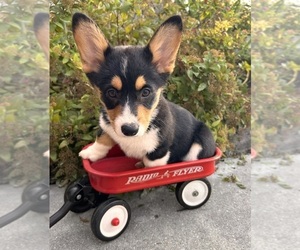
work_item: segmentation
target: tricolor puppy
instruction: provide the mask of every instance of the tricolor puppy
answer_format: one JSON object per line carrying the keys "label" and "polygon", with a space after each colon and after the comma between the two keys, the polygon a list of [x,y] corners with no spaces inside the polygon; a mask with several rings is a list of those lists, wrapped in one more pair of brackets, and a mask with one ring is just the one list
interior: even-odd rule
{"label": "tricolor puppy", "polygon": [[73,15],[72,25],[74,38],[78,48],[82,62],[84,71],[92,84],[99,89],[103,106],[100,117],[100,126],[103,131],[93,145],[79,153],[82,158],[94,161],[103,158],[114,145],[118,144],[127,156],[141,159],[146,167],[160,166],[169,163],[194,160],[213,156],[215,152],[215,144],[212,134],[205,124],[197,120],[186,110],[166,100],[163,95],[163,90],[169,76],[173,71],[178,50],[180,45],[182,32],[182,21],[180,16],[174,16],[165,21],[154,34],[147,46],[111,46],[97,26],[92,20],[83,14],[77,13]]}

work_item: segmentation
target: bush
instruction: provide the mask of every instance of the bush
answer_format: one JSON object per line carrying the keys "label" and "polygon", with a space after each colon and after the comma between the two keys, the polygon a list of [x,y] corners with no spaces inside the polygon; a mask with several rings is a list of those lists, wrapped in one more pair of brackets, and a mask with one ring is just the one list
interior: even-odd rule
{"label": "bush", "polygon": [[[263,155],[271,154],[275,155],[279,153],[277,149],[284,141],[276,141],[278,134],[291,128],[299,128],[300,122],[299,117],[300,113],[298,97],[299,89],[299,72],[300,68],[299,37],[298,31],[300,27],[300,10],[287,5],[282,1],[275,2],[273,1],[265,0],[263,1],[257,1],[252,5],[253,9],[252,14],[252,70],[252,143],[253,147]],[[285,141],[288,136],[284,136]]]}
{"label": "bush", "polygon": [[48,149],[49,139],[49,121],[48,106],[49,86],[48,77],[49,73],[48,64],[43,52],[39,46],[33,31],[33,22],[35,13],[43,11],[47,8],[47,1],[39,1],[36,3],[31,3],[15,0],[17,1],[2,1],[0,7],[1,28],[0,49],[0,62],[1,66],[0,85],[0,156],[0,183],[10,183],[17,186],[22,185],[30,181],[39,179],[43,176],[48,173],[48,162],[43,157],[43,152]]}
{"label": "bush", "polygon": [[[53,179],[66,181],[74,179],[81,175],[81,167],[77,156],[83,145],[93,141],[98,124],[98,113],[99,101],[81,70],[81,64],[71,31],[71,17],[73,13],[82,11],[96,21],[100,28],[112,45],[130,44],[134,45],[141,44],[145,45],[162,22],[172,15],[180,14],[184,21],[184,34],[177,62],[175,71],[170,78],[166,91],[167,98],[185,107],[212,128],[218,146],[228,153],[233,150],[228,137],[244,128],[249,128],[250,120],[250,108],[248,84],[250,72],[250,53],[249,49],[250,35],[250,9],[238,1],[231,3],[233,1],[187,1],[179,0],[172,2],[159,0],[153,1],[76,1],[58,0],[51,3],[51,106],[51,161]],[[70,157],[78,160],[72,165],[69,161]]]}

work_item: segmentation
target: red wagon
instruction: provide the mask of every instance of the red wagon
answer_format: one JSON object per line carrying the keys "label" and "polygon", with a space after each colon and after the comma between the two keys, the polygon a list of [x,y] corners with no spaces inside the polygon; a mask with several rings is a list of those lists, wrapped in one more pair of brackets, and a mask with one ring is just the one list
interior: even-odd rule
{"label": "red wagon", "polygon": [[70,210],[77,213],[86,211],[93,207],[97,207],[94,212],[91,221],[91,228],[96,237],[105,241],[110,241],[120,236],[125,230],[130,220],[131,214],[130,207],[126,201],[117,197],[108,198],[109,195],[118,194],[171,184],[176,184],[175,194],[178,201],[184,208],[191,209],[198,208],[207,202],[211,193],[211,186],[206,177],[214,173],[216,161],[220,158],[222,154],[221,150],[217,148],[214,156],[209,158],[186,162],[175,163],[157,167],[137,169],[136,165],[139,160],[126,157],[117,145],[108,153],[107,157],[95,162],[91,162],[88,160],[83,160],[83,165],[89,176],[70,185],[66,190],[65,195],[65,205],[55,214],[50,219],[50,227],[57,222]]}

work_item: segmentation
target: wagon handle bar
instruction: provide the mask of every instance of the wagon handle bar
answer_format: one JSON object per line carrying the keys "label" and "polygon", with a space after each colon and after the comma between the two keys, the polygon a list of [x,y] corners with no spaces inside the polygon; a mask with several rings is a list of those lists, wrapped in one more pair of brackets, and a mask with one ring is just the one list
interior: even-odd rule
{"label": "wagon handle bar", "polygon": [[27,212],[31,210],[31,209],[34,204],[34,203],[33,203],[29,201],[25,202],[20,205],[12,211],[5,215],[1,217],[0,218],[0,228],[1,228],[14,221],[26,214]]}
{"label": "wagon handle bar", "polygon": [[73,205],[73,202],[67,200],[61,208],[55,213],[50,217],[50,228],[62,219],[70,210]]}

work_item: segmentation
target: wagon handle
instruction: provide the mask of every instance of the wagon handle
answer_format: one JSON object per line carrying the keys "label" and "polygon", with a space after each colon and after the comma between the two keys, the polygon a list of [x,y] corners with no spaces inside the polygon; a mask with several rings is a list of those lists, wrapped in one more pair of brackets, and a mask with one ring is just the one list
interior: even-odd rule
{"label": "wagon handle", "polygon": [[54,214],[50,217],[50,228],[63,218],[70,210],[73,205],[73,202],[67,200],[61,208]]}
{"label": "wagon handle", "polygon": [[1,217],[0,218],[0,228],[1,228],[18,219],[27,213],[27,212],[32,211],[40,213],[45,213],[49,212],[49,186],[47,183],[47,179],[43,179],[29,184],[23,191],[22,196],[22,204],[20,205],[12,211],[5,215]]}
{"label": "wagon handle", "polygon": [[24,215],[29,211],[31,210],[33,204],[30,202],[25,202],[20,205],[15,209],[9,213],[1,217],[0,218],[0,228],[1,228],[5,226],[18,219]]}

